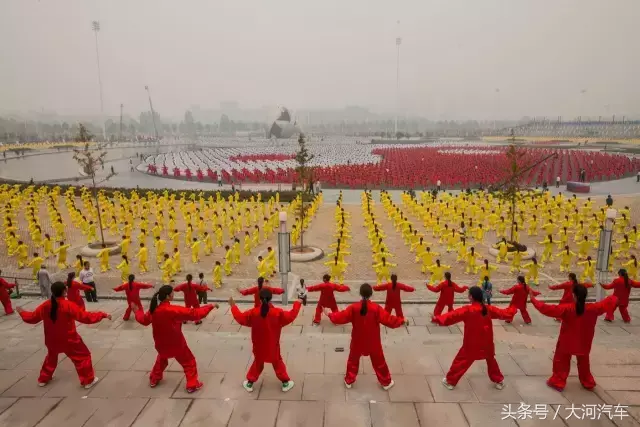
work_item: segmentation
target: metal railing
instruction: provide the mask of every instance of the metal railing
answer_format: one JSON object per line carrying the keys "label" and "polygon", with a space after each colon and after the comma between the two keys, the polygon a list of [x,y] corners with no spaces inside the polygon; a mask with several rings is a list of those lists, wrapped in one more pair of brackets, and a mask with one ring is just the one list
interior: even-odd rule
{"label": "metal railing", "polygon": [[20,287],[22,286],[26,287],[27,283],[34,283],[35,279],[32,277],[17,276],[7,275],[0,275],[0,277],[6,281],[11,284],[16,284],[12,291],[9,298],[16,299],[22,298],[22,294],[20,292]]}

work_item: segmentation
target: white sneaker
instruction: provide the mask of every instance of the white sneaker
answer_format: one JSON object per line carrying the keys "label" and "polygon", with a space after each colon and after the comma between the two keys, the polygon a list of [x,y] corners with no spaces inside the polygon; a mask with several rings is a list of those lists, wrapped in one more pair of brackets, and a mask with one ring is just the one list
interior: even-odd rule
{"label": "white sneaker", "polygon": [[249,382],[248,380],[244,380],[242,386],[243,384],[243,388],[249,393],[253,392],[253,383]]}
{"label": "white sneaker", "polygon": [[344,384],[347,389],[351,389],[353,385],[353,383],[350,384],[346,382],[346,381],[345,379]]}
{"label": "white sneaker", "polygon": [[446,377],[442,379],[442,383],[444,387],[445,387],[449,390],[453,390],[455,387],[455,386],[448,383]]}
{"label": "white sneaker", "polygon": [[38,386],[40,387],[44,387],[48,385],[48,383],[40,383],[39,381]]}
{"label": "white sneaker", "polygon": [[391,380],[391,382],[386,386],[382,386],[382,388],[386,391],[392,388],[395,384],[393,380]]}
{"label": "white sneaker", "polygon": [[503,389],[505,385],[504,382],[498,382],[500,383],[495,383],[495,388],[499,390],[502,390]]}
{"label": "white sneaker", "polygon": [[282,383],[282,392],[286,392],[290,390],[294,387],[295,384],[294,381],[290,380],[288,382],[284,383]]}
{"label": "white sneaker", "polygon": [[85,390],[86,389],[89,389],[93,387],[99,380],[99,378],[98,377],[94,377],[94,379],[91,383],[84,385]]}

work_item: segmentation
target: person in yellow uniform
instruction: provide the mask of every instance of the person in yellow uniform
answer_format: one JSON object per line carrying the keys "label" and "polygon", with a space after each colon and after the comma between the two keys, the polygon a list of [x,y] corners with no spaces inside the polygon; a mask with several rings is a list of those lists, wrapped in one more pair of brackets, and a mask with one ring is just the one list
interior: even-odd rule
{"label": "person in yellow uniform", "polygon": [[172,241],[173,249],[178,248],[179,248],[180,244],[180,234],[178,230],[176,229],[174,229],[170,236],[169,236]]}
{"label": "person in yellow uniform", "polygon": [[252,247],[251,243],[251,239],[249,231],[245,231],[244,242],[243,247],[245,255],[250,255]]}
{"label": "person in yellow uniform", "polygon": [[228,276],[232,274],[232,252],[231,248],[227,245],[225,247],[225,253],[224,257],[225,261],[224,266],[225,275]]}
{"label": "person in yellow uniform", "polygon": [[592,244],[589,240],[587,235],[583,236],[583,240],[579,242],[578,247],[579,250],[578,253],[579,258],[585,259],[588,255],[590,250],[592,249]]}
{"label": "person in yellow uniform", "polygon": [[509,271],[511,273],[518,272],[520,271],[523,254],[523,252],[516,250],[512,252],[507,255],[512,257],[511,267]]}
{"label": "person in yellow uniform", "polygon": [[561,257],[560,268],[560,272],[570,271],[571,263],[573,258],[577,254],[570,250],[569,246],[565,246],[563,251],[555,255],[556,258]]}
{"label": "person in yellow uniform", "polygon": [[216,260],[213,270],[213,283],[216,289],[220,289],[222,282],[222,268],[221,264],[219,260]]}
{"label": "person in yellow uniform", "polygon": [[83,269],[84,265],[84,260],[82,256],[83,255],[78,254],[77,256],[76,254],[76,260],[73,266],[74,269],[76,274],[76,277],[79,277],[79,274],[82,269]]}
{"label": "person in yellow uniform", "polygon": [[465,272],[468,274],[477,274],[478,269],[477,262],[477,258],[479,258],[482,256],[476,252],[474,247],[470,247],[469,251],[465,254],[466,263],[466,267]]}
{"label": "person in yellow uniform", "polygon": [[260,277],[267,278],[268,276],[268,271],[266,262],[262,256],[258,256],[258,262],[257,266],[258,276]]}
{"label": "person in yellow uniform", "polygon": [[344,272],[348,264],[345,262],[341,262],[337,256],[333,260],[325,262],[324,265],[328,267],[330,272],[329,275],[337,280],[339,284],[343,284],[344,280]]}
{"label": "person in yellow uniform", "polygon": [[483,263],[479,269],[478,272],[479,275],[478,284],[481,284],[484,279],[485,276],[489,278],[489,280],[490,280],[492,272],[498,269],[498,267],[489,263],[488,259],[484,259]]}
{"label": "person in yellow uniform", "polygon": [[140,248],[137,253],[136,256],[138,260],[138,268],[141,273],[144,273],[148,271],[147,263],[148,259],[148,249],[146,248],[144,243],[140,243]]}
{"label": "person in yellow uniform", "polygon": [[177,247],[173,249],[172,262],[172,274],[174,275],[181,272],[181,265],[180,254],[179,247],[178,249]]}
{"label": "person in yellow uniform", "polygon": [[449,265],[441,264],[440,260],[436,258],[435,264],[431,265],[428,269],[431,273],[431,276],[429,282],[431,284],[440,283],[444,278],[444,274],[445,270],[451,268]]}
{"label": "person in yellow uniform", "polygon": [[267,254],[265,258],[268,270],[269,271],[271,276],[275,275],[276,271],[276,265],[275,252],[271,247],[267,247]]}
{"label": "person in yellow uniform", "polygon": [[196,264],[197,263],[199,262],[200,252],[200,248],[201,242],[195,237],[193,238],[193,242],[191,245],[191,257],[192,263]]}
{"label": "person in yellow uniform", "polygon": [[241,251],[240,246],[240,241],[238,238],[234,238],[234,242],[232,246],[232,250],[233,260],[234,264],[240,264]]}
{"label": "person in yellow uniform", "polygon": [[[128,257],[130,244],[131,243],[131,239],[127,238],[126,236],[122,236],[122,239],[119,246],[120,246],[121,252],[123,255],[127,255]],[[127,279],[128,281],[128,277],[127,275]]]}
{"label": "person in yellow uniform", "polygon": [[121,274],[121,279],[123,282],[127,281],[130,273],[130,268],[129,261],[127,255],[123,254],[121,262],[116,266],[116,269],[120,270]]}
{"label": "person in yellow uniform", "polygon": [[222,247],[223,245],[223,229],[221,225],[218,225],[218,226],[215,231],[216,235],[216,246],[218,247]]}
{"label": "person in yellow uniform", "polygon": [[49,234],[45,234],[45,237],[43,241],[44,253],[44,258],[48,258],[53,255],[53,243]]}
{"label": "person in yellow uniform", "polygon": [[156,260],[158,264],[162,263],[164,258],[166,243],[166,241],[159,236],[157,237],[156,237],[154,242],[156,253]]}
{"label": "person in yellow uniform", "polygon": [[619,245],[619,249],[615,250],[614,253],[616,258],[627,258],[629,255],[629,251],[631,247],[631,243],[630,243],[628,235],[625,234],[621,240],[615,242]]}
{"label": "person in yellow uniform", "polygon": [[35,280],[37,278],[37,274],[40,269],[41,265],[43,264],[44,260],[42,257],[40,257],[38,253],[34,253],[32,258],[27,265],[27,267],[32,267],[32,271],[33,277]]}
{"label": "person in yellow uniform", "polygon": [[88,243],[92,243],[97,240],[97,234],[96,227],[93,221],[89,221],[89,224],[87,230],[87,239]]}
{"label": "person in yellow uniform", "polygon": [[204,238],[203,237],[204,248],[204,252],[205,256],[206,256],[210,255],[213,251],[213,242],[211,237],[206,230],[203,234]]}
{"label": "person in yellow uniform", "polygon": [[63,269],[68,268],[67,259],[67,250],[68,250],[70,246],[69,244],[65,244],[63,240],[59,242],[59,247],[54,250],[54,252],[57,256],[57,264],[60,269]]}
{"label": "person in yellow uniform", "polygon": [[426,274],[429,269],[434,263],[434,257],[440,255],[440,253],[432,251],[430,247],[427,247],[420,257],[419,261],[422,263],[421,268],[421,273]]}
{"label": "person in yellow uniform", "polygon": [[553,242],[553,238],[551,234],[550,234],[542,241],[537,243],[544,245],[544,249],[541,260],[544,264],[545,261],[549,261],[552,259],[553,253],[552,255],[554,240]]}
{"label": "person in yellow uniform", "polygon": [[595,264],[589,255],[585,261],[578,262],[578,265],[583,265],[583,270],[580,281],[585,282],[588,278],[590,283],[595,283]]}
{"label": "person in yellow uniform", "polygon": [[24,243],[22,241],[18,241],[17,251],[18,259],[18,265],[19,269],[21,269],[25,267],[28,261],[28,246]]}
{"label": "person in yellow uniform", "polygon": [[505,261],[507,260],[508,250],[508,245],[506,241],[506,238],[503,237],[501,241],[495,245],[494,244],[494,248],[498,249],[498,253],[496,257],[496,263],[500,263],[501,261]]}
{"label": "person in yellow uniform", "polygon": [[522,267],[527,270],[525,277],[525,281],[528,283],[533,284],[537,286],[539,283],[538,279],[539,271],[541,267],[538,263],[536,257],[533,257],[530,262],[523,265]]}
{"label": "person in yellow uniform", "polygon": [[622,264],[622,268],[623,266],[627,271],[629,277],[633,280],[637,280],[638,270],[638,263],[637,259],[635,255],[630,255],[630,260],[625,263]]}
{"label": "person in yellow uniform", "polygon": [[163,256],[164,261],[161,267],[162,273],[162,280],[164,284],[167,284],[171,282],[171,280],[173,273],[173,262],[169,255],[165,253]]}
{"label": "person in yellow uniform", "polygon": [[100,259],[100,264],[101,272],[103,272],[107,271],[111,269],[109,263],[109,248],[103,245],[103,248],[100,250],[96,256]]}

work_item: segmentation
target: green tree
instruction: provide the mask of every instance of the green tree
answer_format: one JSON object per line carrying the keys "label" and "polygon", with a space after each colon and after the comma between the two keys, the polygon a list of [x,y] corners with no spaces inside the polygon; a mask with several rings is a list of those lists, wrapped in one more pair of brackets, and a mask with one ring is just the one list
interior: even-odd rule
{"label": "green tree", "polygon": [[[299,186],[300,208],[298,212],[298,216],[301,222],[300,237],[300,244],[301,248],[304,248],[304,241],[303,239],[304,233],[302,225],[303,224],[306,212],[305,203],[305,183],[310,182],[311,176],[311,170],[308,165],[310,161],[314,158],[314,154],[310,154],[306,146],[306,140],[304,134],[300,133],[298,141],[299,149],[295,157],[297,164],[296,171],[298,175]],[[311,192],[311,187],[307,187],[307,191]]]}
{"label": "green tree", "polygon": [[95,137],[89,131],[83,123],[79,123],[78,126],[78,132],[75,138],[76,143],[77,142],[90,142]]}

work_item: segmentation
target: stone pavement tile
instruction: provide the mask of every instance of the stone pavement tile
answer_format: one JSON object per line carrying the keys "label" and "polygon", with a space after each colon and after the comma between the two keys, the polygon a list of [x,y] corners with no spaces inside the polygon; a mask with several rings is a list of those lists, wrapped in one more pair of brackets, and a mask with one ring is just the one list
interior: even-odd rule
{"label": "stone pavement tile", "polygon": [[[105,348],[99,347],[89,346],[91,353],[92,363],[95,367],[95,365],[105,354],[109,352],[110,348]],[[75,367],[72,362],[68,357],[63,357],[63,355],[59,355],[59,363],[56,371],[61,370],[66,371],[75,372]]]}
{"label": "stone pavement tile", "polygon": [[150,427],[154,426],[171,427],[178,427],[191,403],[190,399],[175,399],[161,398],[159,399],[151,399],[138,416],[132,427]]}
{"label": "stone pavement tile", "polygon": [[15,384],[22,378],[31,371],[25,371],[17,369],[10,370],[0,370],[0,395]]}
{"label": "stone pavement tile", "polygon": [[409,351],[401,361],[404,374],[427,375],[443,375],[443,370],[434,353],[423,351]]}
{"label": "stone pavement tile", "polygon": [[429,326],[433,325],[430,320],[430,317],[422,316],[418,317],[412,317],[413,320],[411,324],[415,325],[416,326]]}
{"label": "stone pavement tile", "polygon": [[420,375],[393,375],[395,386],[388,391],[390,400],[392,402],[432,402],[434,401],[426,376]]}
{"label": "stone pavement tile", "polygon": [[624,377],[599,377],[595,379],[599,386],[606,390],[621,390],[636,391],[640,391],[640,379],[636,378]]}
{"label": "stone pavement tile", "polygon": [[282,334],[283,335],[301,335],[302,333],[302,325],[292,325],[283,329]]}
{"label": "stone pavement tile", "polygon": [[602,415],[599,419],[592,419],[585,417],[583,409],[581,405],[575,404],[572,409],[572,405],[561,405],[558,411],[558,418],[562,418],[566,425],[570,427],[589,426],[613,427],[615,424],[606,415]]}
{"label": "stone pavement tile", "polygon": [[149,372],[146,372],[143,376],[139,376],[137,384],[130,384],[134,388],[131,395],[136,397],[155,398],[168,398],[172,396],[183,379],[185,374],[181,372],[171,372],[165,371],[162,381],[154,388],[149,387]]}
{"label": "stone pavement tile", "polygon": [[581,405],[584,404],[601,404],[605,402],[601,399],[596,392],[587,390],[582,387],[578,380],[574,378],[570,378],[567,382],[566,386],[562,393],[562,394],[569,402]]}
{"label": "stone pavement tile", "polygon": [[397,403],[377,402],[370,404],[370,410],[372,423],[373,427],[418,427],[420,426],[415,408],[412,403]]}
{"label": "stone pavement tile", "polygon": [[[18,365],[13,369],[32,370],[40,370],[40,369],[47,354],[47,348],[42,348],[34,353],[30,356],[25,359]],[[59,354],[59,364],[67,357],[63,354]]]}
{"label": "stone pavement tile", "polygon": [[[226,374],[216,373],[199,373],[199,380],[205,384],[199,391],[190,394],[186,392],[185,384],[186,380],[183,374],[181,377],[180,382],[176,388],[172,396],[174,398],[210,399],[216,398],[220,398],[220,393],[221,385]],[[230,397],[231,396],[224,396],[223,398]]]}
{"label": "stone pavement tile", "polygon": [[637,407],[629,407],[628,410],[630,416],[634,418],[634,419],[637,423],[637,425],[640,425],[640,406],[635,406]]}
{"label": "stone pavement tile", "polygon": [[105,398],[95,399],[97,402],[97,409],[82,427],[130,426],[138,416],[148,402],[148,399],[131,397],[129,398]]}
{"label": "stone pavement tile", "polygon": [[312,374],[305,375],[302,397],[302,400],[321,401],[338,401],[343,402],[346,400],[346,396],[344,382],[344,378],[342,375]]}
{"label": "stone pavement tile", "polygon": [[502,412],[503,404],[489,404],[481,403],[477,404],[473,403],[462,403],[460,405],[468,422],[470,427],[492,427],[496,425],[505,426],[517,426],[516,422],[511,419],[502,420]]}
{"label": "stone pavement tile", "polygon": [[538,403],[557,404],[564,404],[568,403],[567,399],[560,393],[552,389],[546,385],[546,377],[513,376],[515,377],[510,377],[509,384],[513,386],[518,394],[522,397],[525,403],[534,404]]}
{"label": "stone pavement tile", "polygon": [[368,374],[358,375],[356,382],[353,385],[351,389],[346,389],[346,401],[379,401],[384,402],[389,401],[389,393],[383,389],[379,383],[375,375]]}
{"label": "stone pavement tile", "polygon": [[[558,405],[545,405],[546,414],[541,410],[539,414],[532,414],[528,416],[512,415],[517,418],[516,421],[519,427],[564,427],[566,425],[560,416],[555,414],[556,410],[559,412]],[[518,405],[511,405],[510,411],[516,412]],[[535,404],[530,407],[533,409]],[[503,415],[504,418],[507,415]]]}
{"label": "stone pavement tile", "polygon": [[324,361],[325,353],[323,352],[303,350],[290,350],[287,355],[287,369],[292,376],[296,373],[304,374],[313,373],[323,373],[324,369]]}
{"label": "stone pavement tile", "polygon": [[240,325],[222,324],[218,330],[217,332],[220,333],[235,333],[239,332],[241,327]]}
{"label": "stone pavement tile", "polygon": [[422,325],[418,326],[410,325],[406,327],[408,332],[410,336],[415,336],[420,338],[430,334],[430,332],[427,328],[426,326]]}
{"label": "stone pavement tile", "polygon": [[[437,353],[436,357],[441,366],[442,370],[444,373],[448,372],[453,361],[458,351],[458,348],[453,351],[446,351],[442,353]],[[486,366],[486,362],[482,360],[476,360],[466,372],[465,375],[480,375],[483,373],[482,368],[483,365]]]}
{"label": "stone pavement tile", "polygon": [[[150,371],[155,363],[158,354],[155,348],[148,348],[141,354],[135,362],[129,369],[133,371]],[[174,363],[174,359],[169,360],[169,367]]]}
{"label": "stone pavement tile", "polygon": [[[324,359],[324,374],[344,374],[346,369],[346,364],[348,356],[348,348],[343,352],[326,352]],[[359,374],[364,372],[363,363],[370,363],[368,357],[360,357],[360,365],[358,370]]]}
{"label": "stone pavement tile", "polygon": [[446,335],[451,334],[451,330],[447,327],[437,326],[429,326],[428,324],[427,328],[429,331],[429,333],[433,335],[438,334],[444,334]]}
{"label": "stone pavement tile", "polygon": [[[217,350],[209,348],[194,346],[190,347],[190,349],[196,360],[198,372],[206,372],[216,351]],[[172,363],[167,367],[167,371],[178,372],[184,372],[183,367],[174,359]]]}
{"label": "stone pavement tile", "polygon": [[208,372],[234,372],[243,375],[245,374],[248,367],[248,363],[251,356],[251,351],[242,349],[232,350],[234,349],[220,349],[215,354],[206,370]]}
{"label": "stone pavement tile", "polygon": [[592,373],[596,379],[596,381],[601,377],[640,377],[640,365],[624,365],[592,364],[591,369]]}
{"label": "stone pavement tile", "polygon": [[453,390],[449,390],[442,385],[442,376],[428,376],[427,379],[435,402],[479,402],[473,391],[466,377],[462,378]]}
{"label": "stone pavement tile", "polygon": [[285,393],[282,392],[282,383],[275,376],[262,379],[262,385],[259,392],[258,399],[263,400],[291,400],[300,401],[302,398],[302,392],[304,385],[305,376],[301,375],[291,378],[294,382],[294,388]]}
{"label": "stone pavement tile", "polygon": [[620,322],[621,327],[625,330],[631,334],[636,335],[640,335],[640,326],[632,326],[621,323]]}
{"label": "stone pavement tile", "polygon": [[361,402],[326,402],[325,406],[324,423],[324,427],[342,427],[346,426],[355,427],[371,427],[371,416],[369,407],[369,403]]}
{"label": "stone pavement tile", "polygon": [[[37,381],[39,375],[39,371],[27,371],[29,372],[25,375],[12,386],[3,392],[2,397],[42,397],[47,391],[47,387],[39,387]],[[65,372],[61,372],[57,375],[73,375],[77,380],[77,375]],[[54,382],[56,376],[54,375]]]}
{"label": "stone pavement tile", "polygon": [[517,403],[523,401],[522,397],[517,392],[510,382],[508,376],[504,379],[505,388],[501,390],[497,390],[494,383],[485,375],[469,375],[467,378],[474,392],[480,403]]}
{"label": "stone pavement tile", "polygon": [[[507,376],[516,375],[525,375],[521,368],[519,366],[509,354],[498,354],[495,356],[501,371],[503,375]],[[479,364],[482,372],[486,374],[487,372],[487,367],[486,363],[480,362]]]}
{"label": "stone pavement tile", "polygon": [[13,369],[22,363],[39,350],[37,347],[25,347],[23,345],[6,348],[0,352],[0,369]]}
{"label": "stone pavement tile", "polygon": [[67,397],[61,401],[55,409],[49,413],[38,425],[40,427],[58,427],[63,425],[66,427],[82,427],[86,422],[98,409],[99,399],[83,399],[76,397]]}
{"label": "stone pavement tile", "polygon": [[324,421],[324,402],[316,401],[317,402],[303,401],[282,401],[279,408],[275,427],[323,427]]}
{"label": "stone pavement tile", "polygon": [[630,333],[626,330],[619,326],[612,326],[600,325],[596,328],[598,328],[606,333],[610,335],[623,336],[628,336]]}
{"label": "stone pavement tile", "polygon": [[548,356],[546,352],[542,353],[543,352],[528,350],[524,351],[520,350],[515,350],[510,353],[511,357],[525,374],[531,376],[542,376],[550,374],[552,367],[552,361]]}
{"label": "stone pavement tile", "polygon": [[[45,397],[70,397],[77,398],[87,396],[90,391],[81,386],[79,378],[75,372],[59,372],[54,378],[45,388]],[[101,380],[107,375],[107,371],[95,371],[93,374]]]}
{"label": "stone pavement tile", "polygon": [[0,397],[0,414],[2,413],[12,405],[19,399],[15,398],[6,398],[2,397],[1,399]]}
{"label": "stone pavement tile", "polygon": [[146,377],[146,373],[139,371],[110,371],[99,380],[99,382],[88,391],[88,395],[92,398],[113,398],[134,397],[133,392],[142,379]]}
{"label": "stone pavement tile", "polygon": [[[394,350],[385,352],[385,359],[387,363],[389,369],[392,375],[401,374],[403,373],[402,361],[402,357],[400,353]],[[373,374],[375,373],[368,357],[361,358],[361,364],[363,368],[364,374]]]}
{"label": "stone pavement tile", "polygon": [[145,351],[144,349],[139,349],[132,348],[128,349],[112,349],[101,358],[98,362],[94,362],[94,367],[96,370],[113,371],[125,371],[130,369],[137,360]]}
{"label": "stone pavement tile", "polygon": [[455,403],[416,403],[415,406],[421,426],[436,426],[459,427],[464,427],[468,425],[460,405]]}
{"label": "stone pavement tile", "polygon": [[59,403],[60,399],[54,398],[21,398],[0,415],[0,426],[21,427],[30,427],[34,426],[50,412],[52,408]]}
{"label": "stone pavement tile", "polygon": [[605,392],[610,395],[617,403],[624,405],[629,405],[636,406],[640,405],[640,391],[631,391],[613,390],[609,390]]}
{"label": "stone pavement tile", "polygon": [[[612,420],[614,424],[618,427],[636,427],[640,426],[640,420],[634,420],[633,415],[633,411],[630,410],[629,412],[631,416],[627,417],[614,417]],[[604,390],[599,387],[595,387],[594,391],[606,404],[611,405],[612,409],[616,405],[624,405],[626,403],[620,402],[618,398],[614,397]],[[629,408],[633,410],[634,406],[631,406]],[[603,413],[602,416],[606,416]],[[634,408],[638,408],[637,406]]]}
{"label": "stone pavement tile", "polygon": [[237,401],[229,400],[229,401],[206,399],[195,399],[189,408],[180,426],[183,427],[226,427]]}
{"label": "stone pavement tile", "polygon": [[254,401],[248,400],[238,401],[235,406],[228,424],[228,427],[240,427],[258,425],[266,425],[271,426],[275,425],[280,402],[276,401],[258,400]]}

